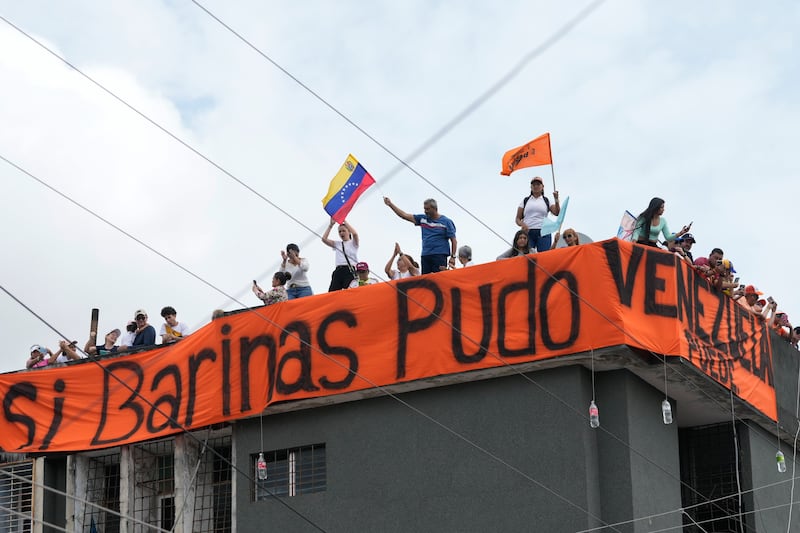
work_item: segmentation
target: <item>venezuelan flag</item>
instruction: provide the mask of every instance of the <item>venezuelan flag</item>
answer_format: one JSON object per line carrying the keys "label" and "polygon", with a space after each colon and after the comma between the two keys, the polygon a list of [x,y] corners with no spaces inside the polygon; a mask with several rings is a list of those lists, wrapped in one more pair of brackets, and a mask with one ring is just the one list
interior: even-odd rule
{"label": "venezuelan flag", "polygon": [[337,222],[341,224],[349,213],[357,200],[365,190],[375,183],[374,179],[358,161],[350,153],[341,168],[331,181],[328,191],[322,202],[325,211]]}

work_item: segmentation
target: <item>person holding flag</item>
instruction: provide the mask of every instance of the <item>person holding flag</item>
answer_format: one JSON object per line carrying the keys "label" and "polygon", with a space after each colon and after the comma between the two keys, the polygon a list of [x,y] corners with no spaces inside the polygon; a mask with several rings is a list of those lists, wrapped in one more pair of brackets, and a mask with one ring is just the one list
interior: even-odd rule
{"label": "person holding flag", "polygon": [[329,238],[330,233],[336,221],[332,218],[322,237],[322,242],[334,250],[335,254],[335,268],[331,276],[331,282],[329,286],[328,292],[347,289],[355,277],[355,270],[356,266],[359,262],[358,257],[359,237],[355,230],[347,221],[343,221],[338,228],[338,234],[341,240],[336,241]]}
{"label": "person holding flag", "polygon": [[[373,178],[352,154],[349,154],[341,168],[330,182],[328,193],[322,200],[323,208],[331,217],[330,223],[322,237],[323,243],[332,248],[336,254],[335,269],[331,277],[329,292],[348,288],[355,275],[355,267],[358,262],[357,254],[359,243],[358,233],[345,220],[360,195],[375,182]],[[337,221],[340,225],[338,231],[341,241],[330,240],[329,234]]]}
{"label": "person holding flag", "polygon": [[554,203],[550,203],[549,199],[544,195],[544,185],[541,177],[537,176],[531,180],[531,194],[523,199],[518,207],[515,219],[515,223],[528,233],[530,248],[539,252],[550,250],[552,243],[551,233],[542,236],[542,226],[549,212],[558,216],[561,210],[558,191],[553,191]]}
{"label": "person holding flag", "polygon": [[424,214],[410,214],[398,208],[388,197],[384,197],[384,203],[399,217],[420,226],[422,237],[421,266],[422,274],[433,273],[454,268],[458,249],[456,235],[456,229],[453,221],[438,212],[438,206],[436,200],[432,199],[425,200],[423,206]]}

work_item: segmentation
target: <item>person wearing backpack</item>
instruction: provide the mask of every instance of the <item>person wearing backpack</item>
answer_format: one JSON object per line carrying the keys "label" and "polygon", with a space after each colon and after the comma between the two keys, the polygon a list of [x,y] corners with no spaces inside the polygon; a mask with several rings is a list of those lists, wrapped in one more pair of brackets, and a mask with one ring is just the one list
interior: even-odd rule
{"label": "person wearing backpack", "polygon": [[551,249],[552,242],[550,233],[542,237],[541,233],[542,224],[549,212],[556,216],[560,213],[559,194],[557,190],[553,192],[554,201],[553,205],[544,194],[544,185],[541,177],[535,176],[531,182],[531,194],[523,199],[517,210],[515,223],[528,233],[530,249],[540,252]]}

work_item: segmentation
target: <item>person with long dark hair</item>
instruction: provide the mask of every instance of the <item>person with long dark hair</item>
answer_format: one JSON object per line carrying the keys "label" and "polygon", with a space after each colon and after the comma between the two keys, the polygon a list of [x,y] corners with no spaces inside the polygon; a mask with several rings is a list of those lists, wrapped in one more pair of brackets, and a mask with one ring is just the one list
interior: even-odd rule
{"label": "person with long dark hair", "polygon": [[290,274],[291,283],[287,287],[287,296],[289,300],[313,295],[307,275],[309,267],[309,263],[308,259],[300,257],[300,251],[298,245],[294,243],[288,243],[286,247],[285,251],[281,251],[281,264],[280,271]]}
{"label": "person with long dark hair", "polygon": [[642,244],[657,247],[659,234],[663,234],[664,238],[667,242],[671,242],[689,231],[691,224],[683,227],[681,231],[677,233],[671,233],[668,226],[667,220],[663,216],[665,208],[665,200],[654,196],[651,200],[647,208],[636,218],[636,225],[633,234],[633,241]]}
{"label": "person with long dark hair", "polygon": [[560,212],[559,191],[553,191],[554,204],[544,194],[544,185],[542,177],[536,176],[531,181],[531,194],[523,199],[517,209],[515,223],[528,233],[530,249],[540,252],[550,250],[552,246],[552,236],[549,234],[542,236],[541,231],[543,223],[549,213],[558,216]]}
{"label": "person with long dark hair", "polygon": [[254,280],[252,290],[257,297],[262,300],[265,306],[287,301],[288,299],[286,288],[285,286],[287,281],[291,280],[291,274],[287,272],[279,271],[274,274],[272,281],[272,288],[267,291],[263,291]]}
{"label": "person with long dark hair", "polygon": [[511,258],[520,255],[526,255],[532,252],[529,243],[528,232],[521,229],[516,232],[512,241],[513,245],[511,248],[499,255],[496,259],[498,260]]}

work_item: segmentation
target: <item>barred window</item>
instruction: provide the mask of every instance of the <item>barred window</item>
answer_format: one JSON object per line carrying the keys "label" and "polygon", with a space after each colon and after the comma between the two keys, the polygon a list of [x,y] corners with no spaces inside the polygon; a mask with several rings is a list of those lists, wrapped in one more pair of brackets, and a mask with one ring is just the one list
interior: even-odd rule
{"label": "barred window", "polygon": [[[98,455],[89,457],[86,484],[86,499],[118,513],[120,509],[120,454],[118,450],[108,454]],[[87,525],[94,523],[97,529],[106,533],[118,533],[120,529],[120,518],[117,514],[111,513],[94,506],[87,505],[84,509],[83,523]]]}
{"label": "barred window", "polygon": [[255,501],[266,500],[273,496],[287,496],[292,497],[304,494],[324,491],[326,487],[326,457],[325,444],[321,443],[298,448],[269,451],[264,453],[267,464],[267,480],[258,480],[255,465],[258,454],[252,454],[251,459],[251,473],[255,481],[253,495]]}
{"label": "barred window", "polygon": [[4,510],[0,515],[0,531],[12,533],[27,533],[31,531],[32,525],[33,465],[33,461],[29,460],[23,462],[0,464],[0,507]]}
{"label": "barred window", "polygon": [[210,439],[205,453],[201,458],[197,475],[194,514],[193,531],[197,532],[230,533],[232,529],[232,497],[231,436],[226,436]]}
{"label": "barred window", "polygon": [[157,441],[134,445],[133,459],[134,463],[133,472],[135,483],[135,490],[133,502],[134,517],[147,523],[157,525],[163,529],[171,529],[174,525],[176,514],[174,495],[174,443],[172,439]]}

